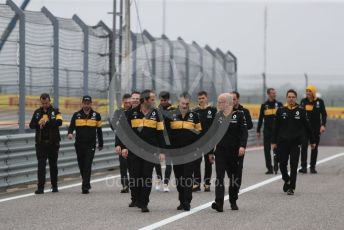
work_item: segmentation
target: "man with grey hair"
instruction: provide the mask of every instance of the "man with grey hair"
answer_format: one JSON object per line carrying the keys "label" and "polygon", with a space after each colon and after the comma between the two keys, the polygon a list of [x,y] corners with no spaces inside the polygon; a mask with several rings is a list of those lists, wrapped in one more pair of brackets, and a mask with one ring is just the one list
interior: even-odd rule
{"label": "man with grey hair", "polygon": [[229,199],[232,210],[238,210],[237,202],[239,190],[238,171],[238,167],[239,157],[244,155],[246,147],[248,134],[246,125],[245,124],[244,113],[240,110],[234,111],[232,97],[229,93],[223,93],[218,98],[218,113],[214,121],[214,125],[218,126],[219,130],[223,128],[226,129],[223,136],[215,148],[214,154],[210,155],[210,161],[215,162],[216,174],[215,197],[215,201],[212,205],[212,208],[219,212],[223,212],[224,196],[225,193],[224,184],[225,171],[230,179],[229,194]]}
{"label": "man with grey hair", "polygon": [[[202,130],[201,124],[197,113],[190,111],[190,95],[187,93],[182,93],[179,98],[179,104],[177,109],[171,110],[169,115],[165,118],[167,122],[166,128],[167,127],[171,142],[171,148],[175,149],[179,149],[184,155],[184,150],[183,148],[197,141],[199,137]],[[190,211],[191,206],[190,205],[192,198],[192,192],[193,180],[192,175],[195,162],[194,161],[188,162],[181,164],[176,164],[172,159],[173,166],[173,170],[175,174],[177,189],[178,190],[180,205],[176,208],[179,210]]]}

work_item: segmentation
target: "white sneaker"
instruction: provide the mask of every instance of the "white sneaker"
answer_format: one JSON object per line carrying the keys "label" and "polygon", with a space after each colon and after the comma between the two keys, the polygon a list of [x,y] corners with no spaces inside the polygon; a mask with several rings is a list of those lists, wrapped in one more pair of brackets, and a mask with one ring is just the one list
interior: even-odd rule
{"label": "white sneaker", "polygon": [[156,191],[161,191],[161,180],[157,180],[156,182],[156,186],[155,187]]}
{"label": "white sneaker", "polygon": [[170,191],[168,185],[169,184],[164,184],[163,187],[163,191],[165,192],[169,192]]}

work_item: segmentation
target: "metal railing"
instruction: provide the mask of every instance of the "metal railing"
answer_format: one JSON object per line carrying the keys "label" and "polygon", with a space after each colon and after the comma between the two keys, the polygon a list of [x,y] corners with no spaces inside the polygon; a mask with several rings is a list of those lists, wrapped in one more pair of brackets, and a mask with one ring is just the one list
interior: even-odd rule
{"label": "metal railing", "polygon": [[[0,136],[0,188],[3,188],[15,185],[31,183],[37,180],[37,164],[34,134],[18,134],[20,135]],[[73,141],[68,140],[66,139],[67,131],[61,131],[61,139],[58,161],[59,176],[65,176],[79,173],[79,170]],[[110,128],[103,129],[104,141],[104,149],[95,153],[92,169],[95,170],[104,170],[113,168],[119,165],[118,157],[114,152],[114,134]],[[49,174],[47,173],[47,178]]]}
{"label": "metal railing", "polygon": [[[32,183],[37,180],[37,162],[35,148],[35,138],[34,134],[17,134],[19,135],[0,136],[0,188],[5,188],[16,185]],[[66,139],[67,131],[61,131],[61,139],[58,161],[59,176],[65,176],[78,174],[79,170],[73,141]],[[114,168],[119,166],[118,156],[114,152],[114,134],[110,128],[103,128],[104,144],[104,148],[101,152],[97,151],[94,158],[92,169],[95,170],[104,170]],[[257,141],[255,135],[255,131],[253,128],[249,133],[248,146],[256,146],[260,144],[260,141]],[[47,169],[47,179],[49,174]]]}

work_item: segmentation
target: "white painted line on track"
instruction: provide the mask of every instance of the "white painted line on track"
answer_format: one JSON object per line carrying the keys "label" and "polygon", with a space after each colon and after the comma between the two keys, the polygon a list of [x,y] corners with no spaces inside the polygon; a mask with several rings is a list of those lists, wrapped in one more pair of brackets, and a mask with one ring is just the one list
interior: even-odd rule
{"label": "white painted line on track", "polygon": [[[0,199],[0,203],[1,203],[13,200],[20,199],[28,197],[35,196],[34,192],[26,194],[16,196],[8,197],[9,198]],[[115,179],[120,177],[120,175],[115,175],[113,176],[109,176],[93,180],[91,180],[91,184],[105,181]],[[81,186],[81,183],[74,183],[76,184],[72,184],[64,186],[59,187],[59,190],[63,190],[76,187]],[[246,152],[253,151],[255,151],[263,149],[262,147],[254,147],[246,149]],[[48,193],[52,191],[49,189],[44,191],[46,193]],[[165,168],[165,166],[162,166],[162,168]]]}
{"label": "white painted line on track", "polygon": [[[207,208],[209,208],[214,201],[212,201],[196,207],[192,209],[188,212],[184,212],[170,217],[166,219],[160,221],[147,226],[139,229],[140,230],[151,230],[156,229],[168,224],[194,214]],[[281,179],[282,177],[283,176],[279,175],[250,186],[244,189],[240,190],[239,196],[247,192],[254,190]],[[343,153],[339,153],[330,157],[328,157],[318,161],[317,164],[318,165],[322,164],[327,162],[338,158],[344,156],[344,151]],[[225,196],[225,201],[229,200],[229,195]]]}
{"label": "white painted line on track", "polygon": [[[36,195],[33,192],[31,193],[15,196],[13,196],[8,198],[0,199],[0,203],[1,203],[13,200],[29,197],[34,196]],[[102,182],[108,180],[115,179],[120,177],[120,175],[116,175],[114,176],[110,176],[97,179],[91,181],[92,185],[94,183]],[[80,186],[83,184],[81,183],[75,183],[68,185],[59,187],[59,190],[63,190]],[[50,188],[49,190],[45,190],[44,192],[47,193],[51,192]]]}

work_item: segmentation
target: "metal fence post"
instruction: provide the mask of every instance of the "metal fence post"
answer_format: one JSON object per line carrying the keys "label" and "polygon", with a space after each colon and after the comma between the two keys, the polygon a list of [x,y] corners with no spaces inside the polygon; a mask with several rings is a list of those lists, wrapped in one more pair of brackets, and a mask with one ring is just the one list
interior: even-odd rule
{"label": "metal fence post", "polygon": [[203,90],[204,90],[203,81],[204,76],[204,72],[203,65],[204,67],[203,56],[203,50],[194,40],[192,43],[195,48],[196,48],[199,53],[199,58],[200,72],[201,76],[200,89]]}
{"label": "metal fence post", "polygon": [[89,75],[88,77],[89,71],[89,61],[88,63],[89,57],[89,27],[76,15],[75,14],[72,18],[80,27],[82,30],[84,34],[84,46],[83,65],[83,75],[84,73],[83,80],[84,78],[83,85],[83,93],[84,95],[88,95],[89,88],[88,84],[89,84],[88,78],[89,80]]}
{"label": "metal fence post", "polygon": [[230,75],[227,71],[227,66],[226,59],[224,53],[220,50],[222,49],[217,48],[216,51],[215,51],[218,57],[221,58],[223,67],[223,75],[221,91],[223,92],[227,92],[229,90],[224,88],[225,86],[225,79],[227,78],[227,74],[230,82],[231,78],[230,80]]}
{"label": "metal fence post", "polygon": [[132,72],[132,91],[135,91],[137,87],[137,49],[137,35],[132,32],[131,34],[132,44]]}
{"label": "metal fence post", "polygon": [[150,41],[152,49],[152,55],[151,65],[152,83],[152,89],[156,90],[156,57],[156,49],[155,38],[146,30],[144,30],[143,33],[144,36]]}
{"label": "metal fence post", "polygon": [[184,90],[187,91],[189,90],[190,86],[190,75],[189,56],[190,55],[189,46],[181,37],[178,37],[178,40],[184,48],[185,50],[185,71],[186,85]]}
{"label": "metal fence post", "polygon": [[109,39],[109,80],[108,84],[109,86],[108,88],[109,92],[108,113],[108,117],[111,118],[113,114],[114,110],[114,104],[115,100],[114,93],[114,87],[112,87],[112,81],[114,81],[115,67],[115,60],[113,59],[115,56],[116,55],[112,55],[114,51],[113,44],[113,39],[114,39],[112,31],[103,21],[101,21],[96,25],[101,27],[108,33]]}
{"label": "metal fence post", "polygon": [[304,73],[305,81],[305,88],[307,88],[309,84],[309,78],[307,73]]}
{"label": "metal fence post", "polygon": [[216,71],[216,53],[211,49],[209,45],[206,45],[205,48],[212,56],[213,57],[212,60],[212,82],[213,88],[215,92],[213,94],[213,101],[216,101],[217,97],[216,99],[216,89],[215,85]]}
{"label": "metal fence post", "polygon": [[264,73],[263,72],[262,77],[263,83],[262,81],[263,87],[262,86],[263,90],[263,94],[262,97],[264,102],[266,99],[265,92],[266,94],[266,73]]}
{"label": "metal fence post", "polygon": [[19,16],[19,122],[19,132],[21,133],[25,133],[25,99],[26,95],[25,84],[26,75],[25,77],[26,64],[25,59],[26,59],[25,54],[25,46],[26,40],[25,35],[26,31],[25,26],[25,15],[23,11],[12,1],[11,0],[7,0],[6,4]]}
{"label": "metal fence post", "polygon": [[172,42],[171,42],[167,36],[163,34],[161,37],[168,45],[170,50],[169,61],[169,81],[170,87],[169,91],[172,92],[174,84],[174,78],[172,62],[174,59],[174,51]]}
{"label": "metal fence post", "polygon": [[54,44],[53,55],[53,62],[54,68],[53,73],[54,79],[53,83],[54,95],[54,107],[59,107],[59,23],[56,17],[45,7],[44,6],[41,10],[41,11],[51,22],[53,26],[53,36],[54,36],[53,40]]}
{"label": "metal fence post", "polygon": [[237,74],[238,70],[237,66],[238,66],[237,62],[237,58],[234,54],[229,51],[227,51],[227,53],[230,57],[234,59],[234,72],[235,70],[234,79],[234,85],[235,91],[238,91],[238,76]]}

